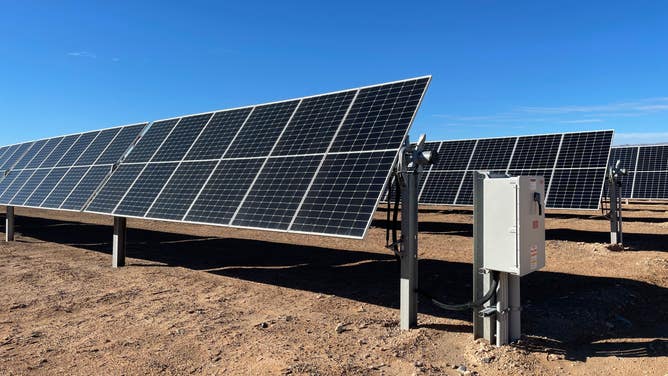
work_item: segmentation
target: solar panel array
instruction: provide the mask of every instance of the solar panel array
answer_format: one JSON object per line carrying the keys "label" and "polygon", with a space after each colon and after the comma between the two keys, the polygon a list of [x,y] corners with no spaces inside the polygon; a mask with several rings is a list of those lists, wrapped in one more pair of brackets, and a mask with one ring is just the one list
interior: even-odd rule
{"label": "solar panel array", "polygon": [[439,161],[426,170],[421,185],[419,202],[423,204],[473,205],[473,171],[484,170],[506,173],[513,175],[539,175],[545,177],[546,195],[546,206],[550,208],[577,209],[595,209],[599,208],[613,131],[601,131],[510,137],[451,141],[433,142],[427,144],[427,148],[439,151]]}
{"label": "solar panel array", "polygon": [[609,162],[611,166],[620,161],[620,167],[627,169],[628,175],[622,179],[622,198],[650,200],[668,200],[668,145],[640,145],[638,146],[625,146],[612,148]]}
{"label": "solar panel array", "polygon": [[154,122],[92,199],[84,211],[118,216],[237,227],[320,234],[359,238],[364,236],[407,133],[431,78],[423,77],[385,84],[249,107],[181,117]]}
{"label": "solar panel array", "polygon": [[9,172],[0,182],[0,205],[6,205],[78,211],[82,210],[94,192],[111,172],[113,165],[117,163],[135,141],[148,123],[138,124],[46,139],[9,146],[0,158],[2,168]]}

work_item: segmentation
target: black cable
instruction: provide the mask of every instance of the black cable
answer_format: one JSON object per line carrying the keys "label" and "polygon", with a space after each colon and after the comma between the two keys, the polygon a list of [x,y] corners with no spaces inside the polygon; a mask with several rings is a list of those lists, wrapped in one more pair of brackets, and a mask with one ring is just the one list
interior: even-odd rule
{"label": "black cable", "polygon": [[426,292],[422,290],[418,289],[417,291],[431,300],[433,304],[441,308],[446,310],[450,310],[461,311],[470,309],[481,306],[495,296],[498,285],[498,279],[493,277],[492,284],[488,292],[478,300],[460,304],[450,304],[444,303],[440,301]]}

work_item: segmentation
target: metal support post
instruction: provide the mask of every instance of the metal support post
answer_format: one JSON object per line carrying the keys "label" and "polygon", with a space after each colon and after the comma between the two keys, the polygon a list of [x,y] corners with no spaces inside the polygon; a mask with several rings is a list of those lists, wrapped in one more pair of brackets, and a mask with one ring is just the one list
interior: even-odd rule
{"label": "metal support post", "polygon": [[520,339],[521,335],[521,311],[520,288],[520,276],[508,274],[508,284],[509,318],[509,339],[511,342]]}
{"label": "metal support post", "polygon": [[12,206],[7,206],[6,209],[5,232],[6,236],[6,240],[7,242],[14,241],[14,230],[15,222],[14,207]]}
{"label": "metal support post", "polygon": [[[474,202],[473,223],[473,229],[474,247],[472,271],[473,275],[473,285],[472,283],[473,292],[472,296],[474,301],[481,299],[490,285],[489,277],[491,277],[490,273],[482,274],[484,251],[483,244],[483,206],[484,202],[483,197],[483,185],[486,174],[477,171],[472,173],[474,182],[473,189]],[[473,307],[473,319],[472,317],[474,339],[483,338],[492,341],[487,334],[491,334],[488,327],[485,323],[490,321],[490,319],[481,317],[479,307]]]}
{"label": "metal support post", "polygon": [[112,267],[116,268],[119,267],[125,266],[126,247],[126,243],[127,221],[125,217],[114,217],[113,249],[112,258]]}
{"label": "metal support post", "polygon": [[496,328],[496,345],[501,346],[508,343],[509,326],[508,304],[508,273],[502,272],[499,275],[499,281],[496,294],[497,298]]}
{"label": "metal support post", "polygon": [[404,188],[402,192],[402,217],[401,221],[402,225],[401,260],[400,299],[400,329],[408,329],[417,326],[417,314],[418,264],[417,256],[418,238],[418,187],[419,169],[417,166],[409,167],[403,172]]}
{"label": "metal support post", "polygon": [[608,180],[609,191],[610,199],[610,243],[614,245],[620,243],[619,234],[619,227],[618,214],[619,202],[617,184],[614,176],[610,176]]}

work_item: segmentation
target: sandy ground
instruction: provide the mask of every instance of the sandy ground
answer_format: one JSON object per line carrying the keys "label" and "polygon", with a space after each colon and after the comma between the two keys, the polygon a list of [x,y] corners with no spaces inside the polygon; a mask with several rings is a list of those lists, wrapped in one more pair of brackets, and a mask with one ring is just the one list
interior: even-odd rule
{"label": "sandy ground", "polygon": [[[471,375],[668,375],[668,205],[628,205],[625,226],[628,250],[618,252],[607,250],[609,222],[593,212],[551,212],[547,221],[547,268],[522,279],[523,337],[517,344],[498,348],[473,340],[470,313],[438,311],[425,298],[420,301],[419,329],[405,331],[398,330],[398,264],[385,247],[385,212],[379,211],[367,238],[362,241],[129,220],[128,268],[110,268],[111,219],[103,216],[17,209],[17,241],[0,245],[0,375],[40,374],[90,375],[94,374],[347,375],[460,375],[464,365]],[[420,286],[450,302],[462,302],[470,298],[472,240],[471,211],[465,208],[422,208],[420,216]]]}

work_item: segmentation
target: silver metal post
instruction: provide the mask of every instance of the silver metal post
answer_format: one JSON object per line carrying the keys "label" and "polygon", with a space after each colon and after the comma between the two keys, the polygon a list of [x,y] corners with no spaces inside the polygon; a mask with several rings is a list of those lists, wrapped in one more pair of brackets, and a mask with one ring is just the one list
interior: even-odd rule
{"label": "silver metal post", "polygon": [[[473,187],[474,209],[473,216],[473,228],[474,248],[472,269],[473,277],[473,282],[472,286],[473,292],[472,296],[474,301],[483,297],[484,293],[484,289],[489,287],[489,285],[485,286],[484,280],[485,276],[481,272],[483,265],[484,250],[483,244],[483,206],[484,202],[483,197],[483,186],[485,174],[475,171],[473,175],[474,182]],[[474,306],[473,311],[473,334],[475,339],[484,337],[489,340],[485,335],[484,324],[484,320],[480,315],[480,308]]]}
{"label": "silver metal post", "polygon": [[521,311],[520,288],[520,276],[508,274],[508,290],[509,312],[509,339],[511,342],[520,339],[521,335]]}
{"label": "silver metal post", "polygon": [[125,266],[126,246],[126,235],[127,221],[125,217],[114,217],[113,251],[112,256],[112,267],[116,268],[119,267]]}
{"label": "silver metal post", "polygon": [[[618,233],[619,230],[618,225],[618,219],[617,215],[618,205],[619,200],[617,192],[617,185],[614,176],[610,176],[608,179],[609,192],[610,200],[610,244],[619,244]],[[611,168],[610,173],[614,174],[614,172]]]}
{"label": "silver metal post", "polygon": [[7,242],[14,241],[14,232],[15,222],[14,207],[12,206],[7,206],[6,209],[5,232],[6,236],[6,240]]}
{"label": "silver metal post", "polygon": [[415,165],[413,168],[409,167],[403,172],[404,188],[402,194],[402,232],[401,253],[400,306],[400,328],[405,330],[417,326],[417,314],[418,264],[417,256],[418,240],[418,189],[419,167]]}
{"label": "silver metal post", "polygon": [[496,294],[497,298],[496,328],[496,345],[501,346],[508,343],[508,336],[509,332],[508,321],[508,273],[500,272],[499,275],[499,281]]}

